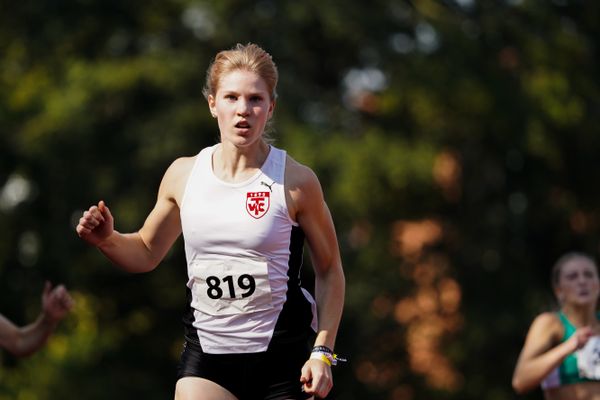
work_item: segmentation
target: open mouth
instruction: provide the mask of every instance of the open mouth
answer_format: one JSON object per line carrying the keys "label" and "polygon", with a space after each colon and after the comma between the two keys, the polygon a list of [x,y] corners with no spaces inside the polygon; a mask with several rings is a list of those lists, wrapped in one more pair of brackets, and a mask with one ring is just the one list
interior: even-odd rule
{"label": "open mouth", "polygon": [[235,126],[236,128],[243,129],[248,129],[250,128],[250,124],[246,121],[239,121]]}

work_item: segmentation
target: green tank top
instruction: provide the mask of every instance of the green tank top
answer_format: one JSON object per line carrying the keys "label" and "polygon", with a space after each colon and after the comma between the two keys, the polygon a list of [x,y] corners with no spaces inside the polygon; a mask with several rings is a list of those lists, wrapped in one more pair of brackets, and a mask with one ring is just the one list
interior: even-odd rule
{"label": "green tank top", "polygon": [[[580,378],[577,363],[577,359],[574,353],[572,353],[565,358],[559,368],[560,380],[561,384],[568,384],[588,381],[586,378]],[[563,324],[565,332],[561,342],[565,342],[575,333],[576,329],[566,317],[562,311],[558,313],[561,323]]]}
{"label": "green tank top", "polygon": [[[568,384],[591,381],[592,380],[580,376],[578,368],[578,362],[575,353],[572,353],[565,358],[559,369],[560,380],[561,384]],[[562,311],[558,313],[561,323],[563,324],[565,331],[562,341],[563,343],[567,340],[575,333],[576,329],[570,321],[569,321]],[[600,314],[597,314],[597,318],[600,318]]]}

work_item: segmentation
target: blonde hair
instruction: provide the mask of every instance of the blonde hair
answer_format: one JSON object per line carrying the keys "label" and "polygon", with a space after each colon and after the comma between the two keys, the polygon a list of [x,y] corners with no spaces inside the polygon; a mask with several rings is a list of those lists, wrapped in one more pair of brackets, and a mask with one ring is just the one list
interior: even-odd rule
{"label": "blonde hair", "polygon": [[238,44],[231,49],[221,51],[217,54],[207,70],[205,87],[203,89],[203,95],[208,99],[209,95],[215,95],[218,89],[219,83],[222,76],[230,72],[237,70],[244,70],[256,73],[264,80],[269,90],[271,101],[273,101],[277,98],[276,88],[278,80],[278,70],[270,54],[255,44],[249,43],[246,45]]}

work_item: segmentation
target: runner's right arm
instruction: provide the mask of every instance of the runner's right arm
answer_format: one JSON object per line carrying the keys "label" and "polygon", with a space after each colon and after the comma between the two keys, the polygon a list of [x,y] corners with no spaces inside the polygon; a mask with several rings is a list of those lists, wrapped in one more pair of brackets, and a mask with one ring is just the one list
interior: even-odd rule
{"label": "runner's right arm", "polygon": [[181,232],[181,226],[179,212],[179,204],[193,158],[179,158],[167,170],[162,180],[158,193],[156,204],[139,231],[132,233],[120,233],[114,229],[114,222],[111,212],[103,201],[85,211],[79,222],[76,231],[81,238],[98,248],[109,260],[122,269],[129,272],[138,273],[151,271],[157,266],[167,253]]}
{"label": "runner's right arm", "polygon": [[512,385],[515,391],[520,394],[527,392],[535,388],[556,368],[560,365],[567,356],[583,346],[592,334],[591,329],[586,327],[578,329],[567,341],[554,345],[565,332],[556,314],[547,312],[540,315],[535,319],[530,328],[513,374]]}

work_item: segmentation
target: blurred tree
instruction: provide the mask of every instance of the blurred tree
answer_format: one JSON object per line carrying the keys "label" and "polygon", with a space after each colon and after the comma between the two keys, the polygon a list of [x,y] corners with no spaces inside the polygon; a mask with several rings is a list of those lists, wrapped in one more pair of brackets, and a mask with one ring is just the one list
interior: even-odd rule
{"label": "blurred tree", "polygon": [[[338,228],[348,281],[347,304],[337,349],[351,360],[336,370],[336,392],[339,399],[513,399],[510,378],[526,329],[535,313],[551,306],[548,267],[564,250],[579,249],[598,256],[599,230],[598,148],[600,137],[595,119],[600,103],[598,82],[599,4],[577,0],[532,1],[396,0],[364,2],[200,0],[136,1],[67,0],[48,2],[32,0],[0,5],[0,304],[3,313],[18,321],[34,314],[41,282],[48,277],[78,290],[78,310],[44,352],[28,360],[3,359],[0,398],[115,398],[170,398],[182,337],[180,317],[184,304],[185,265],[181,242],[154,273],[132,277],[110,267],[104,258],[78,240],[72,228],[82,209],[103,198],[109,204],[121,231],[137,230],[152,205],[164,170],[178,156],[191,155],[219,139],[201,94],[205,70],[215,52],[239,42],[256,42],[271,52],[280,69],[279,101],[275,115],[275,139],[296,158],[314,168],[321,179]],[[539,390],[523,398],[541,398]]]}

